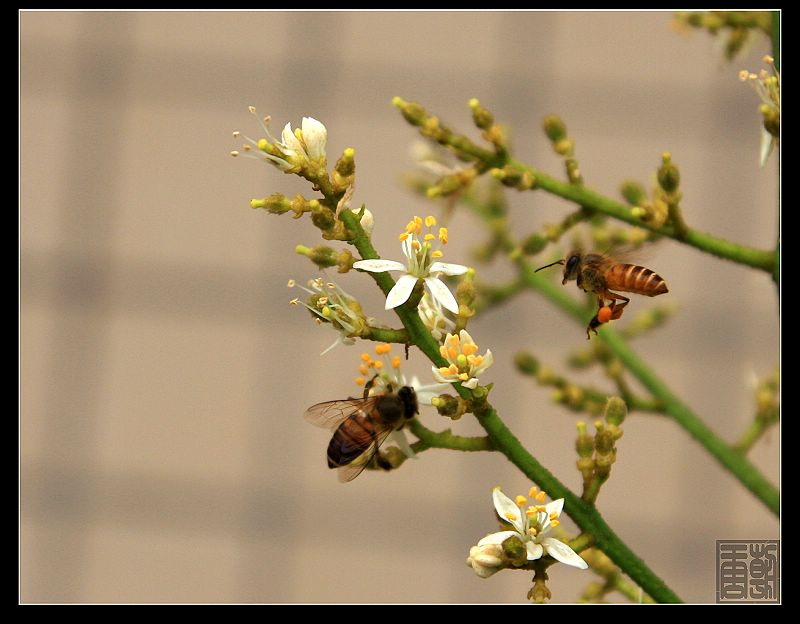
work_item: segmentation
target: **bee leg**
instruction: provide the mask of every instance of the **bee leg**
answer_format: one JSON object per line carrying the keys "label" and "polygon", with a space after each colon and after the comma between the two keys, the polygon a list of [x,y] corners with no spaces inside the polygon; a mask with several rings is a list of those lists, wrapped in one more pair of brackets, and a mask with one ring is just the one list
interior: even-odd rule
{"label": "bee leg", "polygon": [[381,451],[377,451],[374,457],[376,465],[383,470],[388,471],[393,468],[390,461],[387,459]]}

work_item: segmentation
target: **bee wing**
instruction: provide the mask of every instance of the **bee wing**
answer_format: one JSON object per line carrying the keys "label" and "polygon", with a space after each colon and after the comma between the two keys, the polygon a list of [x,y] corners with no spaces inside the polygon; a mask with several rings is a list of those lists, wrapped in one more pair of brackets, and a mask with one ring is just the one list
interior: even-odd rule
{"label": "bee wing", "polygon": [[370,413],[377,396],[365,398],[337,400],[322,402],[309,407],[304,414],[304,419],[318,427],[326,428],[332,431],[336,429],[347,417],[358,411],[361,411],[366,414]]}
{"label": "bee wing", "polygon": [[338,480],[343,483],[351,481],[357,477],[370,463],[380,447],[392,431],[392,428],[385,428],[377,432],[374,440],[364,452],[355,460],[346,465],[337,468],[337,472]]}

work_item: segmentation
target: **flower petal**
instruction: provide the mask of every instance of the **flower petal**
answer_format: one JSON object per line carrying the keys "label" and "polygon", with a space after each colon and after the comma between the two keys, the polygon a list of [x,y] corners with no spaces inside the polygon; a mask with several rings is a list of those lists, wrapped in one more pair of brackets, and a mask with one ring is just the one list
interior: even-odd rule
{"label": "flower petal", "polygon": [[526,543],[527,559],[532,561],[541,558],[544,550],[540,544],[530,541]]}
{"label": "flower petal", "polygon": [[490,534],[486,536],[479,541],[477,545],[480,546],[484,546],[490,544],[501,544],[510,537],[515,536],[519,537],[519,534],[515,531],[508,530],[510,531],[503,531]]}
{"label": "flower petal", "polygon": [[479,379],[475,377],[471,377],[468,381],[462,382],[462,386],[470,389],[474,389],[477,387]]}
{"label": "flower petal", "polygon": [[308,151],[308,155],[311,160],[318,161],[325,156],[325,152],[327,136],[327,131],[324,125],[315,119],[310,117],[304,117],[301,123],[303,139]]}
{"label": "flower petal", "polygon": [[399,262],[393,260],[379,259],[371,259],[369,260],[361,260],[354,262],[353,267],[354,268],[370,272],[381,272],[399,270],[406,271],[406,266]]}
{"label": "flower petal", "polygon": [[458,314],[459,308],[457,301],[448,288],[439,278],[433,277],[426,277],[425,281],[434,299],[438,300],[442,305],[444,307],[455,314]]}
{"label": "flower petal", "polygon": [[416,454],[410,445],[404,431],[401,429],[392,431],[387,438],[387,442],[394,443],[407,458],[412,459],[418,459]]}
{"label": "flower petal", "polygon": [[[418,403],[425,405],[430,405],[432,399],[452,389],[449,383],[440,383],[421,386],[415,384],[415,378],[412,378],[412,387],[414,388]],[[438,368],[433,367],[433,370],[438,372]]]}
{"label": "flower petal", "polygon": [[499,487],[493,488],[493,502],[498,516],[503,520],[512,524],[519,535],[525,537],[525,520],[523,514],[515,502],[503,493]]}
{"label": "flower petal", "polygon": [[395,285],[389,293],[386,300],[385,309],[387,310],[392,309],[402,304],[407,301],[418,279],[411,275],[405,274],[398,279]]}
{"label": "flower petal", "polygon": [[562,498],[549,502],[545,507],[548,516],[553,513],[555,513],[556,517],[560,516],[562,510],[564,505],[564,499]]}
{"label": "flower petal", "polygon": [[559,561],[568,565],[582,569],[586,569],[588,565],[585,561],[566,544],[554,538],[546,537],[541,540],[541,543],[548,555]]}
{"label": "flower petal", "polygon": [[448,276],[461,275],[465,273],[469,270],[469,267],[457,264],[440,262],[436,261],[431,264],[429,269],[430,273],[443,273]]}
{"label": "flower petal", "polygon": [[287,123],[284,128],[281,135],[283,147],[282,151],[283,151],[289,155],[305,155],[305,150],[302,144],[291,129],[291,123]]}

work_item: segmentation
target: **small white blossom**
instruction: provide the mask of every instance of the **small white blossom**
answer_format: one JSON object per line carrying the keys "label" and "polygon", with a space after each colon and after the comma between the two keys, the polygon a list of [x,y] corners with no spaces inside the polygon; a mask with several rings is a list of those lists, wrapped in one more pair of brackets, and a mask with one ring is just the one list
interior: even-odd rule
{"label": "small white blossom", "polygon": [[[399,278],[387,297],[385,306],[387,310],[395,308],[408,300],[418,280],[423,280],[431,296],[443,306],[455,314],[459,311],[456,299],[439,276],[443,274],[448,276],[461,275],[467,272],[468,267],[461,265],[441,262],[437,260],[444,254],[441,250],[434,250],[431,243],[438,238],[431,233],[421,236],[423,220],[416,216],[408,225],[405,231],[401,234],[402,248],[407,260],[405,264],[392,260],[377,259],[356,261],[353,265],[354,268],[372,272],[399,271],[405,272]],[[447,228],[440,228],[438,239],[443,244],[447,244]],[[432,227],[436,222],[433,217],[427,217],[424,222],[427,227]]]}
{"label": "small white blossom", "polygon": [[443,383],[452,383],[461,382],[463,386],[473,389],[479,384],[478,375],[482,374],[493,362],[492,352],[488,348],[484,355],[478,355],[478,346],[466,330],[461,330],[458,335],[448,334],[440,348],[440,355],[450,363],[448,367],[432,367],[432,372],[436,380]]}
{"label": "small white blossom", "polygon": [[503,568],[504,564],[502,546],[497,544],[486,544],[482,546],[475,546],[471,547],[466,563],[471,566],[477,575],[482,578],[488,578]]}
{"label": "small white blossom", "polygon": [[[253,139],[236,131],[234,137],[243,137],[247,143],[242,147],[245,155],[266,161],[287,173],[298,173],[311,166],[315,171],[326,166],[326,154],[327,130],[322,123],[312,117],[303,117],[300,128],[293,130],[288,122],[281,133],[281,139],[274,138],[269,129],[270,117],[259,118],[255,108],[251,106],[249,110],[257,118],[267,138]],[[239,156],[239,151],[233,151],[232,156]]]}
{"label": "small white blossom", "polygon": [[[513,530],[502,531],[488,535],[478,542],[477,547],[486,547],[490,545],[500,545],[510,537],[516,536],[525,544],[528,561],[538,560],[545,554],[565,564],[582,569],[588,568],[586,562],[565,543],[546,535],[550,529],[558,525],[560,516],[564,503],[564,499],[558,499],[545,505],[540,504],[528,506],[526,497],[518,496],[515,501],[503,494],[500,488],[496,487],[493,491],[493,501],[496,512],[501,519],[511,524]],[[536,492],[535,487],[529,494],[537,502],[542,503],[545,497],[544,492]]]}
{"label": "small white blossom", "polygon": [[440,302],[429,295],[429,292],[424,292],[417,310],[420,317],[427,328],[438,342],[442,342],[447,334],[451,332],[456,326],[455,321],[446,316]]}

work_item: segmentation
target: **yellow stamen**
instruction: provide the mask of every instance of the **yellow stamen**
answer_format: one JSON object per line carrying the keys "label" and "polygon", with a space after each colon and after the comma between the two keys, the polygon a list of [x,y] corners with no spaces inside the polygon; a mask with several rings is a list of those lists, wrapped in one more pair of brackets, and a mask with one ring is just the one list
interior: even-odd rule
{"label": "yellow stamen", "polygon": [[538,487],[536,486],[534,486],[530,488],[528,496],[531,498],[533,498],[537,495],[538,491]]}
{"label": "yellow stamen", "polygon": [[257,145],[258,149],[264,151],[266,151],[269,145],[268,141],[263,138],[258,140]]}
{"label": "yellow stamen", "polygon": [[443,257],[444,253],[440,250],[436,250],[431,253],[431,257],[434,258],[439,258]]}
{"label": "yellow stamen", "polygon": [[421,248],[421,245],[418,240],[414,239],[411,245],[414,250],[418,252]]}
{"label": "yellow stamen", "polygon": [[365,362],[369,363],[371,360],[371,356],[367,353],[366,352],[361,354],[360,359]]}
{"label": "yellow stamen", "polygon": [[467,381],[470,377],[468,373],[460,373],[458,376],[459,380],[462,381]]}
{"label": "yellow stamen", "polygon": [[519,495],[515,497],[515,503],[520,507],[526,504],[527,500],[524,496],[520,495]]}
{"label": "yellow stamen", "polygon": [[465,343],[462,347],[462,353],[468,356],[475,354],[478,350],[478,346],[474,343]]}
{"label": "yellow stamen", "polygon": [[525,512],[527,517],[529,518],[533,517],[537,515],[535,508],[529,506],[527,510]]}
{"label": "yellow stamen", "polygon": [[552,519],[551,522],[551,527],[557,527],[560,523],[561,522],[557,519]]}
{"label": "yellow stamen", "polygon": [[365,364],[361,364],[358,369],[361,374],[363,375],[367,375],[369,371],[369,367]]}
{"label": "yellow stamen", "polygon": [[427,216],[425,219],[425,224],[427,227],[431,227],[436,225],[436,221],[435,217],[431,216]]}
{"label": "yellow stamen", "polygon": [[355,383],[360,386],[364,386],[366,382],[365,381],[364,377],[359,377],[355,379]]}
{"label": "yellow stamen", "polygon": [[398,237],[400,241],[404,241],[408,238],[409,234],[407,231],[402,233]]}
{"label": "yellow stamen", "polygon": [[506,519],[513,522],[513,521],[517,520],[517,515],[512,512],[509,512],[505,514]]}
{"label": "yellow stamen", "polygon": [[435,240],[436,237],[432,234],[429,233],[424,236],[424,240],[426,241],[430,241]]}
{"label": "yellow stamen", "polygon": [[439,348],[439,350],[440,354],[443,358],[448,359],[448,351],[446,346],[442,345]]}
{"label": "yellow stamen", "polygon": [[287,287],[291,288],[295,286],[296,283],[294,279],[289,279],[287,283]]}
{"label": "yellow stamen", "polygon": [[460,343],[460,338],[458,334],[453,334],[448,337],[447,341],[449,345],[457,347]]}
{"label": "yellow stamen", "polygon": [[458,350],[454,347],[450,347],[447,351],[447,356],[445,356],[448,360],[452,361],[456,360],[459,354]]}
{"label": "yellow stamen", "polygon": [[384,365],[382,361],[376,361],[372,363],[375,370],[379,370],[383,368],[383,364]]}
{"label": "yellow stamen", "polygon": [[377,345],[376,344],[375,350],[376,354],[381,355],[388,353],[391,349],[391,345],[387,343],[382,343]]}
{"label": "yellow stamen", "polygon": [[441,367],[440,366],[439,371],[443,376],[451,374],[451,372],[450,367]]}
{"label": "yellow stamen", "polygon": [[399,369],[399,368],[401,364],[401,360],[400,356],[396,355],[392,358],[391,364],[394,369]]}
{"label": "yellow stamen", "polygon": [[447,244],[448,240],[448,229],[445,227],[441,227],[439,230],[439,239],[443,244]]}
{"label": "yellow stamen", "polygon": [[542,502],[546,499],[546,494],[544,491],[540,491],[535,497],[537,501]]}

